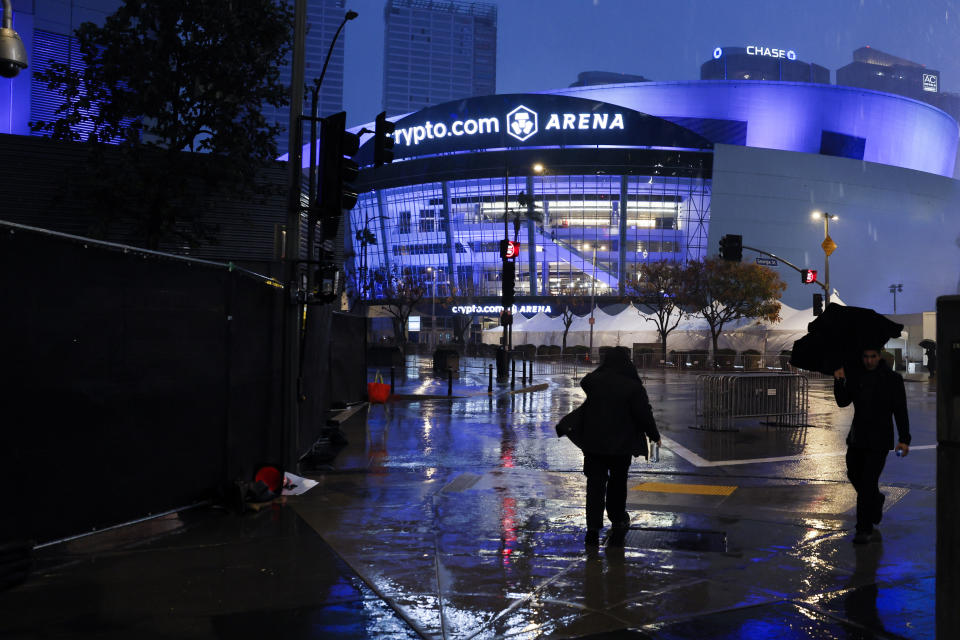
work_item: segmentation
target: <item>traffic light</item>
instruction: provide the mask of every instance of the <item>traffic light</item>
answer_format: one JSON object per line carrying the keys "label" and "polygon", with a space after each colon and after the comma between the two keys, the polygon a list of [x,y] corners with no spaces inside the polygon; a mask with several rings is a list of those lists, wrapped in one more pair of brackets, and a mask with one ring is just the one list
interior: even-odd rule
{"label": "traffic light", "polygon": [[395,144],[394,133],[396,125],[387,119],[384,111],[376,116],[375,125],[374,156],[374,166],[378,167],[392,162],[394,158],[394,146]]}
{"label": "traffic light", "polygon": [[802,284],[812,284],[817,282],[817,270],[812,270],[806,269],[801,271]]}
{"label": "traffic light", "polygon": [[327,252],[333,252],[343,210],[351,210],[356,204],[358,195],[354,182],[359,175],[359,165],[351,158],[359,151],[359,136],[345,130],[346,112],[340,112],[323,119],[321,128],[322,158],[320,189],[320,218],[323,235],[323,249]]}
{"label": "traffic light", "polygon": [[725,260],[740,262],[742,259],[742,235],[737,235],[730,234],[722,236],[720,240],[720,257]]}
{"label": "traffic light", "polygon": [[823,295],[819,293],[815,293],[813,296],[813,316],[820,316],[823,312]]}
{"label": "traffic light", "polygon": [[514,261],[504,261],[503,267],[502,284],[502,305],[505,309],[509,309],[513,305],[515,296],[515,286],[516,266]]}

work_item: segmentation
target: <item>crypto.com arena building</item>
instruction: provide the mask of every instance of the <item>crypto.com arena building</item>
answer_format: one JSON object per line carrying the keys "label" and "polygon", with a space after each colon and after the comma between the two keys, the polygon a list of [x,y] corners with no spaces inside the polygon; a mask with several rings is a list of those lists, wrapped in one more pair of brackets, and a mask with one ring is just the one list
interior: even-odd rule
{"label": "crypto.com arena building", "polygon": [[[722,234],[742,234],[744,245],[768,251],[802,268],[823,269],[824,226],[810,217],[817,210],[839,216],[829,230],[838,247],[830,259],[831,284],[846,303],[892,312],[891,284],[903,284],[896,307],[900,313],[933,310],[937,295],[957,293],[960,263],[960,183],[953,178],[958,145],[958,123],[942,111],[921,102],[890,94],[824,84],[746,81],[697,81],[586,86],[539,93],[484,96],[442,104],[396,118],[396,161],[361,173],[361,199],[350,213],[348,233],[356,256],[348,266],[366,285],[364,296],[372,302],[387,295],[370,274],[405,272],[418,274],[438,298],[452,295],[459,305],[496,305],[500,290],[499,241],[505,236],[505,214],[510,238],[521,243],[517,264],[517,305],[520,312],[556,302],[557,296],[611,296],[625,292],[643,261],[696,260],[717,253]],[[781,263],[774,267],[789,285],[782,302],[809,309],[814,286],[800,284],[800,275]],[[358,160],[372,162],[372,136],[366,135]],[[745,249],[744,261],[753,261],[759,255]]]}

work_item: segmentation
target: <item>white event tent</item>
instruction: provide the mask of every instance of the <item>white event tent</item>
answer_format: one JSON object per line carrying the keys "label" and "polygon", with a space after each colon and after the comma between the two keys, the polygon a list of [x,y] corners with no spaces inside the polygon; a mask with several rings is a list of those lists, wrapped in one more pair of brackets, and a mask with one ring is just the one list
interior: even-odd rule
{"label": "white event tent", "polygon": [[[781,321],[773,324],[754,320],[742,320],[725,325],[719,341],[719,347],[741,352],[752,350],[765,354],[776,354],[792,347],[793,342],[807,333],[807,325],[814,319],[812,308],[796,309],[782,304],[780,313]],[[635,343],[659,343],[656,324],[651,315],[641,312],[637,307],[630,305],[617,314],[609,314],[598,308],[594,312],[593,346],[631,346]],[[515,318],[513,328],[513,344],[562,345],[564,327],[562,317],[550,317],[542,312],[528,319],[521,316]],[[710,332],[707,324],[701,317],[683,318],[668,337],[668,349],[674,351],[708,350],[710,342]],[[589,314],[574,317],[567,336],[567,346],[583,345],[588,346],[590,342]],[[483,331],[483,343],[499,344],[502,333],[502,327]]]}

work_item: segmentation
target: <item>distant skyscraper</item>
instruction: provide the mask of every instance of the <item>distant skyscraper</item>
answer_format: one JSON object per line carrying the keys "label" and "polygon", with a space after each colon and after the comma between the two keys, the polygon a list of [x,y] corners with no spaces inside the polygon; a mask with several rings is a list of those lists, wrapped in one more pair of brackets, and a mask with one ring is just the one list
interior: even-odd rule
{"label": "distant skyscraper", "polygon": [[570,87],[578,87],[625,83],[648,82],[651,80],[643,76],[616,72],[598,71],[586,71],[578,74],[577,81],[571,84]]}
{"label": "distant skyscraper", "polygon": [[897,57],[870,47],[861,47],[853,52],[853,62],[837,70],[836,75],[838,85],[856,87],[896,94],[920,100],[942,109],[960,121],[960,96],[956,93],[942,92],[940,85],[940,72],[919,63]]}
{"label": "distant skyscraper", "polygon": [[[306,85],[312,88],[314,79],[319,78],[329,46],[346,12],[344,0],[307,0],[307,25],[304,80]],[[350,28],[345,28],[336,41],[320,91],[318,103],[318,116],[323,117],[342,110],[343,105],[344,59],[344,44]],[[263,114],[269,124],[279,123],[284,130],[276,139],[279,155],[287,152],[288,138],[289,106],[278,109],[266,104],[263,109]],[[290,84],[292,61],[292,51],[287,55],[287,62],[281,70],[280,80],[286,87]],[[311,92],[305,91],[304,114],[309,115]],[[292,6],[293,0],[287,0]]]}
{"label": "distant skyscraper", "polygon": [[385,38],[383,92],[383,106],[389,115],[397,115],[449,100],[496,93],[497,6],[488,3],[451,0],[388,0],[385,9]]}
{"label": "distant skyscraper", "polygon": [[804,82],[830,84],[830,70],[819,65],[798,60],[795,51],[750,45],[746,47],[716,47],[713,52],[713,58],[701,65],[701,80],[750,80]]}

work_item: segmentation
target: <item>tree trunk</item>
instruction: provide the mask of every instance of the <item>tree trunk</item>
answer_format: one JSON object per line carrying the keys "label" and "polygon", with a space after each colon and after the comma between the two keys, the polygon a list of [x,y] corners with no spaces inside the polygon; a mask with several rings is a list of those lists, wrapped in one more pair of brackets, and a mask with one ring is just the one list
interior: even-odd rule
{"label": "tree trunk", "polygon": [[665,367],[667,360],[667,332],[661,332],[662,354],[662,360]]}

